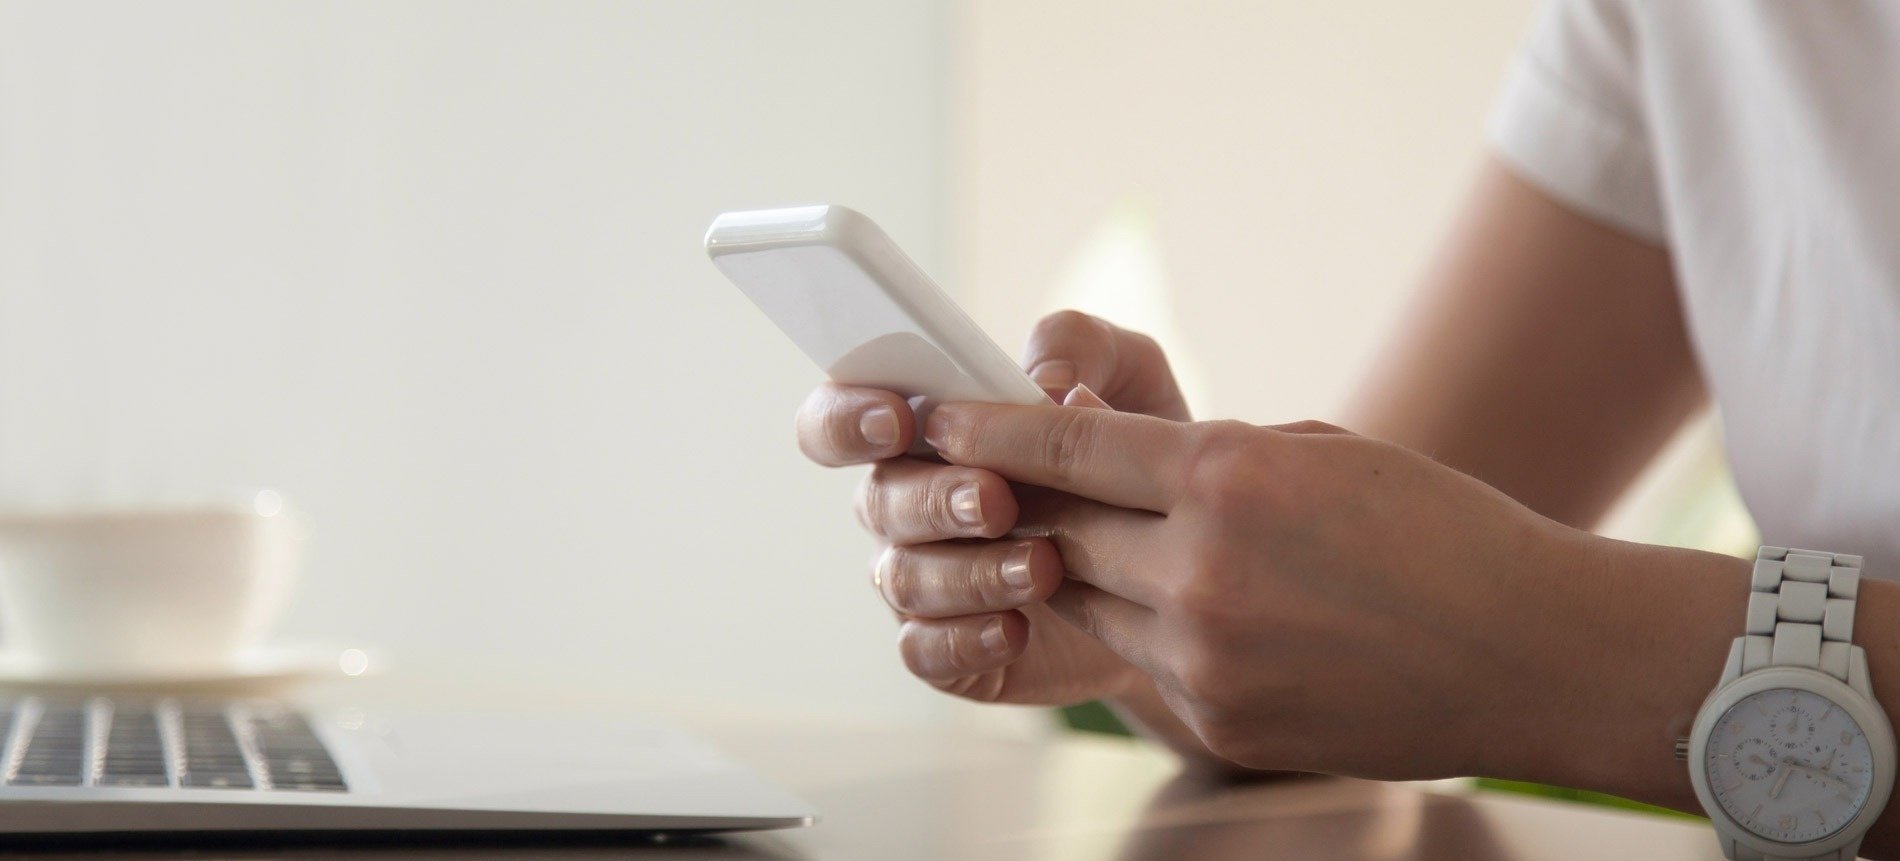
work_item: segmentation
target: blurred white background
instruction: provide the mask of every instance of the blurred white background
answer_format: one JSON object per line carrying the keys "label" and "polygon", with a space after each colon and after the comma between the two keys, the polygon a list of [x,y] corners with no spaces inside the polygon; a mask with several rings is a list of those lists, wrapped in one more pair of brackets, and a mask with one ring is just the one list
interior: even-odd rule
{"label": "blurred white background", "polygon": [[947,11],[938,4],[826,1],[821,8],[775,3],[0,3],[0,492],[11,505],[155,499],[228,484],[280,486],[315,524],[309,566],[283,639],[374,644],[401,668],[465,659],[707,699],[730,698],[925,717],[937,698],[907,681],[891,651],[892,625],[862,573],[870,551],[845,502],[857,476],[809,467],[791,446],[791,414],[819,375],[705,260],[700,235],[720,210],[839,198],[878,214],[930,268],[944,267]]}
{"label": "blurred white background", "polygon": [[[1455,3],[1239,1],[1235,2],[987,2],[968,7],[966,37],[953,43],[960,66],[954,227],[981,323],[1009,344],[1020,344],[1037,316],[1062,305],[1143,310],[1157,303],[1131,301],[1127,293],[1147,291],[1164,297],[1170,319],[1145,321],[1186,367],[1198,414],[1271,422],[1332,415],[1381,341],[1479,161],[1489,106],[1536,8],[1529,0],[1460,0]],[[1129,278],[1129,257],[1148,260],[1143,277]]]}
{"label": "blurred white background", "polygon": [[1527,0],[1402,3],[763,2],[65,3],[0,0],[0,507],[136,502],[234,485],[280,486],[315,522],[312,557],[283,639],[377,646],[400,667],[470,660],[699,700],[927,721],[964,713],[902,673],[847,499],[859,476],[807,466],[791,444],[790,417],[818,373],[704,261],[699,236],[720,210],[835,200],[872,214],[1013,350],[1041,311],[1076,302],[1154,330],[1184,357],[1199,413],[1271,422],[1332,412],[1390,324],[1480,151],[1485,113],[1533,10]]}

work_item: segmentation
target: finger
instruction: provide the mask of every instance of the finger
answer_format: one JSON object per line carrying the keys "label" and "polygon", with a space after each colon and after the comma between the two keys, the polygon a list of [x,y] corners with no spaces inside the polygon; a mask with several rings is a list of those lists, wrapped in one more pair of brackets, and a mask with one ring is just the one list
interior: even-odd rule
{"label": "finger", "polygon": [[799,411],[795,425],[799,447],[809,459],[826,466],[838,466],[869,462],[899,456],[907,450],[915,433],[915,419],[905,399],[892,392],[825,383],[813,391]]}
{"label": "finger", "polygon": [[1061,619],[1092,637],[1131,663],[1153,675],[1160,666],[1156,659],[1156,615],[1154,611],[1082,582],[1070,580],[1063,583],[1045,604]]}
{"label": "finger", "polygon": [[958,402],[938,405],[926,422],[925,438],[948,462],[994,471],[1011,480],[1061,490],[1122,507],[1139,508],[1166,513],[1180,496],[1190,460],[1190,440],[1197,426],[1137,414],[1056,406],[1022,406]]}
{"label": "finger", "polygon": [[945,683],[1005,666],[1020,656],[1028,638],[1027,621],[1019,611],[1008,611],[940,620],[908,619],[899,628],[899,652],[908,670],[919,678],[936,683]]}
{"label": "finger", "polygon": [[994,472],[909,458],[899,458],[877,462],[860,487],[857,508],[861,522],[873,533],[894,544],[916,544],[956,538],[993,538],[1003,535],[1015,524],[1018,508],[1009,484]]}
{"label": "finger", "polygon": [[1024,364],[1032,378],[1047,389],[1066,391],[1077,385],[1087,385],[1120,410],[1156,415],[1175,420],[1187,420],[1188,412],[1164,354],[1154,339],[1081,312],[1066,309],[1046,316],[1034,328],[1025,351]]}
{"label": "finger", "polygon": [[1041,537],[1051,542],[1067,575],[1151,608],[1166,597],[1168,571],[1150,560],[1148,550],[1155,544],[1156,532],[1167,523],[1166,518],[1151,512],[1115,507],[1057,491],[1023,485],[1013,486],[1019,514],[1009,537]]}
{"label": "finger", "polygon": [[1032,539],[1006,542],[963,543],[945,542],[888,548],[878,562],[874,582],[887,605],[904,616],[938,619],[1010,610],[1043,601],[1063,580],[1062,560],[1048,540]]}

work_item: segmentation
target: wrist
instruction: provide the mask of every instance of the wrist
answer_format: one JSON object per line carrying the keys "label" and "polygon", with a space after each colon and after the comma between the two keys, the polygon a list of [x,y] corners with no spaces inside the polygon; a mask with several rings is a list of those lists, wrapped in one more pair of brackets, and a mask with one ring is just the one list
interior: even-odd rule
{"label": "wrist", "polygon": [[1529,644],[1541,669],[1527,687],[1532,707],[1512,745],[1502,746],[1485,773],[1606,792],[1679,809],[1697,809],[1686,769],[1672,757],[1675,738],[1685,735],[1701,703],[1719,679],[1732,639],[1741,633],[1749,586],[1749,562],[1715,553],[1621,542],[1567,529],[1554,544],[1558,559],[1538,583],[1521,584],[1527,589],[1544,589],[1531,604],[1542,618],[1532,617],[1537,632]]}

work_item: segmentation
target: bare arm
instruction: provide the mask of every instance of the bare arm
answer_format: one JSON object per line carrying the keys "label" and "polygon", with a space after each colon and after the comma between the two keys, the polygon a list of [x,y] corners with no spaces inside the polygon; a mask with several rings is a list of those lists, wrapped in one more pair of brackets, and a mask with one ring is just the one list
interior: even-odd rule
{"label": "bare arm", "polygon": [[1401,330],[1355,398],[1344,423],[1356,431],[1404,445],[1484,481],[1550,518],[1584,529],[1595,523],[1705,397],[1686,333],[1667,251],[1570,211],[1491,160],[1484,167],[1464,209]]}

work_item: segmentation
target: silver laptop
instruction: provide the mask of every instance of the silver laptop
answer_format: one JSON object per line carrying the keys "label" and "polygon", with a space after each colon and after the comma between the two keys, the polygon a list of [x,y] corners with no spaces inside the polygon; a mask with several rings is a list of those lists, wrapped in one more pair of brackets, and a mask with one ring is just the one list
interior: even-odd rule
{"label": "silver laptop", "polygon": [[75,834],[158,832],[566,830],[692,832],[764,829],[810,825],[816,815],[807,805],[691,738],[660,726],[616,720],[542,717],[529,710],[491,713],[367,711],[350,707],[302,707],[274,699],[102,696],[24,696],[0,700],[0,833]]}

